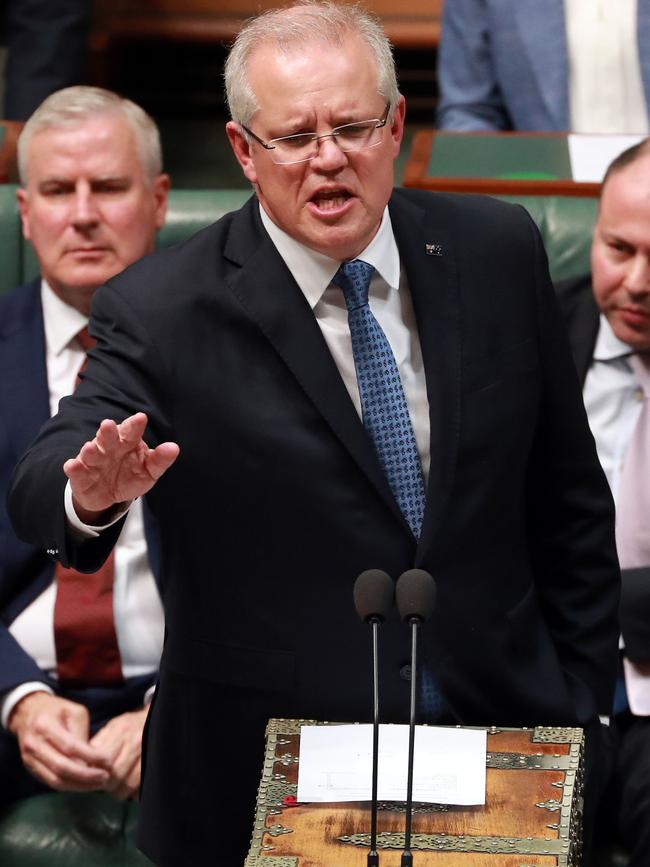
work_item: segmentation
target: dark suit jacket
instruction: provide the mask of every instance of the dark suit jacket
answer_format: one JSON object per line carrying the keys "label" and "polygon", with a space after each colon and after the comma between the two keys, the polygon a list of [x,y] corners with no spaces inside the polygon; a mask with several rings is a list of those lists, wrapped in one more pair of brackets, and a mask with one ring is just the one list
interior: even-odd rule
{"label": "dark suit jacket", "polygon": [[[14,465],[50,416],[45,351],[45,340],[39,278],[28,285],[18,287],[0,298],[0,420],[0,485],[6,494]],[[54,563],[42,547],[19,540],[10,524],[3,495],[0,505],[0,695],[25,681],[44,681],[58,691],[58,684],[49,677],[21,647],[9,632],[9,625],[48,585],[53,578]],[[145,524],[154,574],[159,574],[156,529],[151,515],[145,515]],[[106,713],[107,690],[99,690],[97,697],[102,703],[102,714]],[[74,691],[77,698],[83,697],[79,691]]]}
{"label": "dark suit jacket", "polygon": [[[307,302],[263,228],[254,199],[179,247],[143,259],[95,295],[92,329],[100,340],[81,386],[44,430],[16,471],[10,505],[17,532],[46,548],[57,548],[62,561],[93,568],[108,554],[112,533],[78,545],[66,534],[61,463],[95,432],[99,419],[146,411],[150,444],[175,439],[181,456],[147,497],[160,523],[166,588],[167,639],[147,737],[141,815],[143,848],[157,864],[242,863],[252,824],[254,796],[262,764],[264,724],[269,716],[366,721],[372,712],[369,635],[353,610],[352,585],[360,571],[377,566],[395,577],[415,565],[436,577],[439,603],[421,644],[455,719],[466,724],[586,724],[610,709],[616,663],[618,583],[611,496],[597,460],[564,332],[561,328],[540,237],[525,210],[490,199],[396,190],[390,202],[391,218],[413,301],[422,348],[430,409],[431,464],[423,532],[417,544],[391,495],[375,454]],[[408,721],[409,685],[399,674],[410,655],[409,630],[396,621],[381,628],[382,719]],[[426,256],[426,243],[441,244],[442,256]]]}
{"label": "dark suit jacket", "polygon": [[[594,298],[590,274],[580,278],[563,282],[556,287],[560,306],[567,328],[572,351],[580,379],[583,384],[591,364],[599,329],[600,314]],[[647,662],[650,658],[650,563],[647,567],[622,570],[622,590],[620,608],[620,624],[625,643],[625,655],[635,662]]]}

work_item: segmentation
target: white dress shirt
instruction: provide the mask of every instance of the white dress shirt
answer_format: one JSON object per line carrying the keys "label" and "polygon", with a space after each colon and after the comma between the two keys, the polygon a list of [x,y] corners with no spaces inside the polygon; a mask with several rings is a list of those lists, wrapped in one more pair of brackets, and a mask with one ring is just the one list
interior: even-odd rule
{"label": "white dress shirt", "polygon": [[[424,476],[426,482],[430,465],[429,408],[420,343],[410,294],[392,229],[388,208],[385,208],[379,230],[370,243],[357,257],[374,266],[375,270],[369,289],[370,308],[385,333],[394,354],[404,389]],[[260,205],[261,219],[274,244],[311,307],[345,385],[360,416],[361,408],[346,307],[342,290],[331,282],[341,263],[302,245],[273,223]]]}
{"label": "white dress shirt", "polygon": [[615,336],[605,316],[601,315],[598,335],[591,364],[584,383],[583,396],[591,429],[595,439],[599,459],[606,475],[615,501],[618,495],[621,474],[626,450],[642,408],[643,392],[636,379],[629,361],[633,349]]}
{"label": "white dress shirt", "polygon": [[[115,565],[113,598],[115,627],[124,677],[132,677],[147,674],[157,669],[162,649],[164,624],[163,610],[158,590],[148,562],[141,503],[137,500],[132,506],[115,548]],[[73,391],[77,374],[86,355],[74,337],[88,322],[87,318],[59,298],[43,280],[41,290],[45,333],[47,374],[51,415],[56,413],[60,399]],[[18,615],[9,628],[12,635],[42,670],[56,678],[56,653],[53,628],[56,587],[53,580],[46,590]],[[46,688],[43,683],[26,683],[9,692],[0,704],[0,719],[4,727],[16,702],[30,692]]]}
{"label": "white dress shirt", "polygon": [[[629,361],[633,350],[615,336],[606,318],[601,315],[599,330],[592,364],[586,377],[583,393],[585,405],[600,460],[610,485],[616,503],[619,492],[620,480],[626,451],[641,411],[644,396]],[[634,715],[650,716],[650,679],[646,672],[646,666],[639,666],[624,658],[625,683],[629,706]]]}
{"label": "white dress shirt", "polygon": [[580,133],[610,133],[645,134],[649,131],[647,104],[640,67],[637,32],[637,0],[565,0],[565,16],[569,73],[569,97],[571,130]]}

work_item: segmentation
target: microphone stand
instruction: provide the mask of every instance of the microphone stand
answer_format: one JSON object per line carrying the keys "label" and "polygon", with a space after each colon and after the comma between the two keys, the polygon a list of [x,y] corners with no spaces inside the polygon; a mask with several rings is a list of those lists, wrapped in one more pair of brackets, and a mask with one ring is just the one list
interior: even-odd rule
{"label": "microphone stand", "polygon": [[355,581],[354,590],[354,601],[357,612],[362,620],[372,625],[373,671],[373,733],[370,849],[367,859],[367,867],[379,867],[379,856],[377,850],[377,820],[379,721],[379,674],[378,651],[378,626],[387,619],[394,603],[395,588],[390,576],[381,570],[371,569],[361,573]]}
{"label": "microphone stand", "polygon": [[380,621],[376,616],[371,619],[372,631],[373,657],[373,735],[371,813],[370,848],[367,858],[367,867],[379,867],[379,856],[377,850],[377,825],[378,803],[378,761],[379,727],[379,690],[378,685],[379,681],[378,662],[378,626]]}
{"label": "microphone stand", "polygon": [[417,632],[420,620],[416,617],[410,618],[411,630],[411,675],[410,708],[407,779],[406,816],[405,831],[405,844],[401,859],[401,867],[413,867],[413,858],[411,850],[412,810],[413,777],[414,769],[415,710],[416,706],[417,668]]}

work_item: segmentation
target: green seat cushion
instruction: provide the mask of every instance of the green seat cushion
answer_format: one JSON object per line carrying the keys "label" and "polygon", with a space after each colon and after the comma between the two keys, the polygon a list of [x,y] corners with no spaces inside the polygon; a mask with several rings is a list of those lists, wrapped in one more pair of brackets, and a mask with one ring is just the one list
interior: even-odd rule
{"label": "green seat cushion", "polygon": [[0,815],[0,866],[5,867],[151,867],[151,862],[135,848],[135,832],[139,806],[133,802],[120,802],[103,793],[52,793],[35,796],[19,802]]}

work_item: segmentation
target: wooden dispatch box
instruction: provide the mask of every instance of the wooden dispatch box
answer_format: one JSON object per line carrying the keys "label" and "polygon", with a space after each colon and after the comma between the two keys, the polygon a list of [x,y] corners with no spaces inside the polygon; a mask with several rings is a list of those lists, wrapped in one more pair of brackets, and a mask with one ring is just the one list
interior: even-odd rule
{"label": "wooden dispatch box", "polygon": [[[541,727],[523,729],[487,727],[487,788],[486,805],[469,807],[414,803],[411,844],[415,867],[576,867],[580,866],[584,738],[582,729]],[[297,804],[296,799],[301,726],[333,724],[306,720],[272,719],[267,726],[265,759],[258,794],[251,847],[244,867],[366,867],[369,848],[370,803]],[[381,867],[399,867],[404,843],[405,812],[403,802],[379,802],[377,846]]]}

